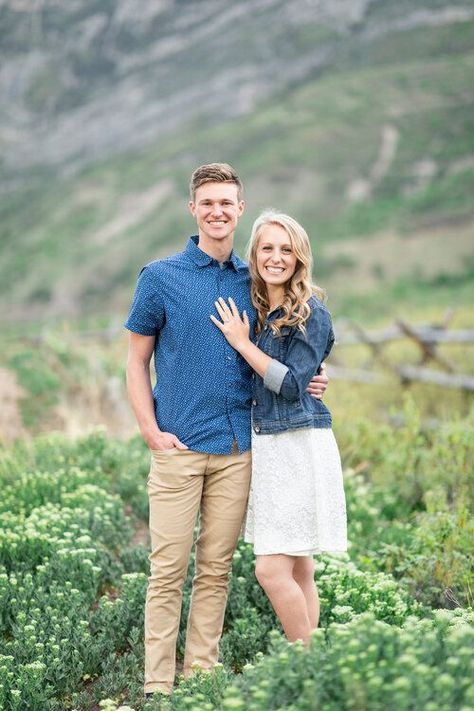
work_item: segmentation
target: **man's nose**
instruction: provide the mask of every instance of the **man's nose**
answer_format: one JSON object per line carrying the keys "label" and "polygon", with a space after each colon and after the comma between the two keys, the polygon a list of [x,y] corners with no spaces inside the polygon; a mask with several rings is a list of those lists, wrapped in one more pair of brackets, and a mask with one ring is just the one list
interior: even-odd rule
{"label": "man's nose", "polygon": [[222,213],[222,209],[221,205],[217,203],[213,205],[213,209],[212,211],[214,215],[221,215]]}

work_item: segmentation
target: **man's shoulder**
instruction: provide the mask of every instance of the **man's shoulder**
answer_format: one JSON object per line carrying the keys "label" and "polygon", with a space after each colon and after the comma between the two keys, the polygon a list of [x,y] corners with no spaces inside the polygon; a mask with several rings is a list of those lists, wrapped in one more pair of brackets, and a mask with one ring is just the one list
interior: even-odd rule
{"label": "man's shoulder", "polygon": [[153,260],[144,265],[141,271],[147,270],[149,273],[158,275],[170,267],[183,265],[187,261],[184,250],[165,257]]}

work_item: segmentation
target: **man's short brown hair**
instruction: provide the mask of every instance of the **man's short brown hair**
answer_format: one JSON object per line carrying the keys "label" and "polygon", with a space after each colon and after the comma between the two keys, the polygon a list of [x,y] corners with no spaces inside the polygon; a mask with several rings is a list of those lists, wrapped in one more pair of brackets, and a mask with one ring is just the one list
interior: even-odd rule
{"label": "man's short brown hair", "polygon": [[242,200],[243,187],[240,179],[236,172],[229,164],[223,163],[211,163],[200,166],[191,175],[190,190],[191,201],[195,200],[196,190],[205,183],[214,182],[219,182],[234,183],[237,187],[238,200]]}

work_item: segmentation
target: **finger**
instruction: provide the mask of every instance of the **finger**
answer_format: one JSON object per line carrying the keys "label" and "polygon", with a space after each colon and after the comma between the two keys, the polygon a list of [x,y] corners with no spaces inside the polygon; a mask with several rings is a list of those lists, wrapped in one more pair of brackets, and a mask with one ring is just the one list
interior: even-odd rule
{"label": "finger", "polygon": [[232,313],[229,307],[223,297],[219,297],[219,299],[218,300],[222,308],[228,317],[229,317],[233,314]]}
{"label": "finger", "polygon": [[182,450],[186,450],[188,449],[187,445],[186,445],[179,440],[179,439],[175,437],[174,440],[174,446],[178,449]]}
{"label": "finger", "polygon": [[228,318],[226,312],[218,301],[216,301],[215,304],[216,309],[220,316],[222,320],[227,320]]}
{"label": "finger", "polygon": [[250,326],[248,315],[245,309],[243,312],[243,320],[244,324],[248,327]]}
{"label": "finger", "polygon": [[326,367],[326,365],[325,361],[323,361],[320,366],[320,370],[321,372],[325,371]]}
{"label": "finger", "polygon": [[229,302],[232,313],[235,317],[240,319],[240,314],[238,308],[235,303],[233,299],[230,296],[229,298]]}
{"label": "finger", "polygon": [[222,331],[223,325],[215,316],[211,314],[210,317],[211,321]]}

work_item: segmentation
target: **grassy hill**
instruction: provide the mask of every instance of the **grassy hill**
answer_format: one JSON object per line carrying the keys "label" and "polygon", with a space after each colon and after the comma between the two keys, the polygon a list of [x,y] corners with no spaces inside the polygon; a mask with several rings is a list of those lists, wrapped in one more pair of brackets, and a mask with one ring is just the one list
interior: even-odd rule
{"label": "grassy hill", "polygon": [[[120,151],[70,176],[45,166],[34,178],[0,193],[0,293],[5,321],[125,311],[138,269],[146,261],[181,248],[194,225],[186,210],[189,171],[204,161],[225,160],[237,166],[246,186],[247,210],[238,233],[237,247],[242,252],[253,220],[261,207],[273,205],[297,216],[309,230],[316,251],[317,279],[327,288],[337,312],[352,307],[355,298],[362,308],[381,292],[388,304],[402,295],[424,301],[440,289],[451,302],[460,284],[464,303],[472,301],[472,261],[474,164],[473,57],[474,22],[449,14],[447,3],[421,3],[426,12],[445,9],[436,22],[403,26],[404,5],[379,2],[372,5],[364,25],[337,48],[323,68],[258,103],[257,108],[246,115],[218,120],[199,116],[140,149]],[[326,46],[327,37],[311,24],[295,38],[295,48],[313,42]],[[374,18],[389,28],[372,36],[369,30]]]}

